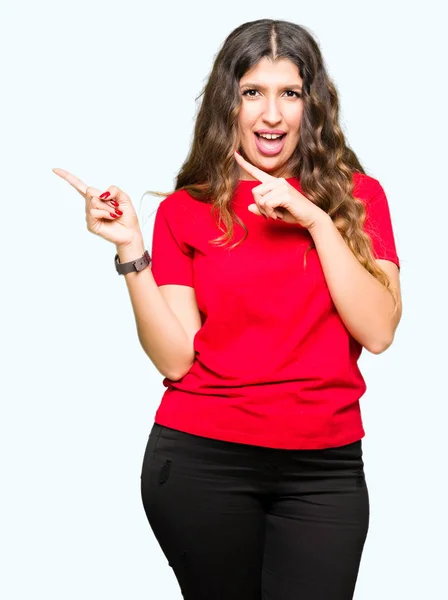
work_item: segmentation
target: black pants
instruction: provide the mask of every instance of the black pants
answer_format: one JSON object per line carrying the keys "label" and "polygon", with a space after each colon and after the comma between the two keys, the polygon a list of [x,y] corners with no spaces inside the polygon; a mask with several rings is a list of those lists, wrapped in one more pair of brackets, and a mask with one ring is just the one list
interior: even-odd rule
{"label": "black pants", "polygon": [[369,522],[369,500],[362,457],[361,440],[347,445],[328,449],[306,450],[275,449],[223,441],[192,435],[154,423],[147,444],[141,471],[141,492],[144,509],[151,528],[175,575],[185,600],[352,600]]}

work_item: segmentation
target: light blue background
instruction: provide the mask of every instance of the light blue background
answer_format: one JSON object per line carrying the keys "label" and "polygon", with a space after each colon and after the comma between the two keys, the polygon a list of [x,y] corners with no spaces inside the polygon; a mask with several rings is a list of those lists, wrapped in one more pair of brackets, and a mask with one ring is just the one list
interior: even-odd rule
{"label": "light blue background", "polygon": [[[369,388],[360,402],[367,434],[362,444],[371,504],[371,519],[356,590],[356,600],[446,599],[447,513],[446,477],[447,369],[447,297],[446,84],[446,33],[441,2],[272,2],[263,1],[166,3],[85,1],[67,2],[2,0],[0,20],[1,80],[1,242],[2,246],[1,345],[1,562],[0,595],[7,600],[180,599],[178,584],[146,520],[140,496],[140,470],[147,438],[164,389],[161,376],[140,347],[125,282],[113,269],[114,246],[86,231],[84,200],[50,169],[61,166],[102,190],[113,183],[124,189],[138,206],[145,189],[170,190],[190,145],[198,96],[224,38],[240,23],[266,17],[293,21],[308,27],[318,40],[341,101],[341,122],[348,141],[369,173],[380,181],[388,196],[402,269],[403,316],[393,345],[378,357],[365,351],[359,362]],[[141,206],[146,216],[155,210],[159,200],[148,195]],[[150,248],[153,215],[143,230]]]}

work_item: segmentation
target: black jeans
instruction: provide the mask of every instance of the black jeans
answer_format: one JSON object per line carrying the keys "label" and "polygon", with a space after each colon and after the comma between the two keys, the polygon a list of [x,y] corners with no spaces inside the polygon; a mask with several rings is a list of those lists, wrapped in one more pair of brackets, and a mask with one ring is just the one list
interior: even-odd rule
{"label": "black jeans", "polygon": [[369,497],[364,473],[361,440],[344,446],[325,449],[303,450],[275,449],[205,438],[154,424],[148,439],[141,472],[141,492],[144,509],[151,528],[177,579],[185,600],[352,600],[369,522]]}

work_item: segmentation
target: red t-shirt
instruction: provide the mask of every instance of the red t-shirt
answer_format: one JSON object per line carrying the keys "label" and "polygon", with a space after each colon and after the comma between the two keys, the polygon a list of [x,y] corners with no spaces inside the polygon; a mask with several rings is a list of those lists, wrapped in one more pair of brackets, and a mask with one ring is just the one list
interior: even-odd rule
{"label": "red t-shirt", "polygon": [[[161,202],[155,217],[152,247],[152,272],[157,285],[176,284],[194,287],[203,325],[194,338],[195,361],[188,373],[179,381],[163,378],[165,390],[154,420],[161,425],[204,437],[259,446],[287,449],[315,449],[349,444],[365,436],[358,401],[367,388],[357,364],[362,347],[348,332],[333,304],[316,249],[308,250],[305,269],[302,256],[312,240],[307,228],[255,215],[246,209],[254,200],[251,191],[260,182],[241,179],[231,203],[248,228],[248,238],[236,248],[218,247],[207,243],[223,234],[214,223],[210,204],[197,201],[184,190],[175,191]],[[354,195],[366,201],[367,217],[364,228],[372,235],[376,258],[388,259],[400,266],[396,250],[388,202],[382,186],[377,180],[367,175],[354,173]],[[235,241],[243,236],[243,229],[235,223]],[[301,192],[300,181],[289,177],[288,182]]]}

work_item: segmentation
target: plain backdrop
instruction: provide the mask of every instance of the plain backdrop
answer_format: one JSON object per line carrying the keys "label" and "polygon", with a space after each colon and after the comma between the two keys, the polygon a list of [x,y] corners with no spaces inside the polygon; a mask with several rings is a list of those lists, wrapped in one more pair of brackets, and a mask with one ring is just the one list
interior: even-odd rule
{"label": "plain backdrop", "polygon": [[[446,599],[447,513],[446,472],[447,375],[447,264],[446,117],[447,94],[445,57],[448,52],[442,2],[308,2],[276,1],[156,3],[129,0],[121,3],[90,0],[73,2],[0,0],[1,86],[0,100],[2,293],[1,298],[1,493],[0,528],[1,560],[0,595],[7,600],[30,599],[69,600],[181,598],[178,584],[146,520],[140,496],[140,470],[147,438],[164,390],[162,378],[140,347],[125,281],[116,274],[113,263],[114,245],[86,231],[84,200],[50,169],[60,166],[100,189],[116,184],[129,194],[137,208],[146,189],[172,191],[175,177],[188,152],[201,91],[223,40],[239,24],[261,18],[285,19],[305,26],[315,35],[340,96],[342,129],[366,170],[384,186],[389,202],[402,269],[403,317],[392,346],[380,356],[364,351],[359,364],[369,387],[361,401],[366,436],[363,441],[365,469],[371,504],[371,518],[356,590],[355,600]],[[147,195],[140,206],[145,240],[150,248],[154,213],[160,199]]]}

